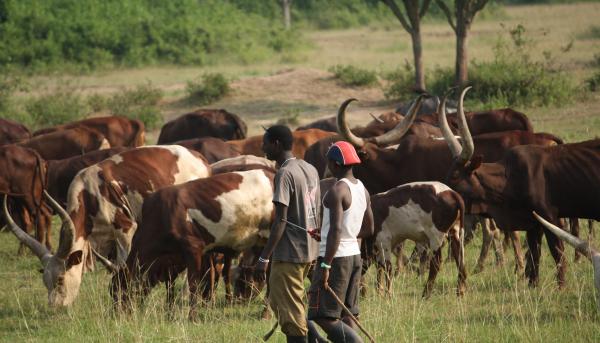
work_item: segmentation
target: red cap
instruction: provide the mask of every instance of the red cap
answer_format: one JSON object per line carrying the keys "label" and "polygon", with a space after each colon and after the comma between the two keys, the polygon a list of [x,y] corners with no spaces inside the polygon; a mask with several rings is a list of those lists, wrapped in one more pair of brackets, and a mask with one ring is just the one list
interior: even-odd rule
{"label": "red cap", "polygon": [[347,166],[348,165],[361,164],[360,158],[359,158],[353,145],[345,141],[338,141],[333,144],[329,149],[326,155],[328,159],[332,160],[336,162],[341,165]]}

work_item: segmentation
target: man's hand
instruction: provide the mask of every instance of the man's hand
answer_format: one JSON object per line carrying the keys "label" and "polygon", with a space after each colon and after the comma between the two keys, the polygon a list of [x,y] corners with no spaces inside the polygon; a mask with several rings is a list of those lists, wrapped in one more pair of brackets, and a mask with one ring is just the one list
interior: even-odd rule
{"label": "man's hand", "polygon": [[268,264],[268,262],[262,262],[259,260],[256,265],[255,267],[254,276],[257,282],[264,282],[266,279],[266,271]]}
{"label": "man's hand", "polygon": [[327,290],[329,287],[328,283],[329,275],[329,269],[323,268],[321,268],[322,272],[322,285],[323,289]]}
{"label": "man's hand", "polygon": [[307,231],[312,238],[319,242],[321,241],[320,229],[315,229],[313,230],[309,230]]}

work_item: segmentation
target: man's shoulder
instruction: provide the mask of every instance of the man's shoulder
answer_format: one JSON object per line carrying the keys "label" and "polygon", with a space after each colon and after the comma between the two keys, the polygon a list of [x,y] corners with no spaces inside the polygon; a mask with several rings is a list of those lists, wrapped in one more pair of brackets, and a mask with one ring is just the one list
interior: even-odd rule
{"label": "man's shoulder", "polygon": [[318,172],[315,167],[311,164],[302,159],[298,159],[299,165],[300,165],[307,171],[308,171],[318,177]]}

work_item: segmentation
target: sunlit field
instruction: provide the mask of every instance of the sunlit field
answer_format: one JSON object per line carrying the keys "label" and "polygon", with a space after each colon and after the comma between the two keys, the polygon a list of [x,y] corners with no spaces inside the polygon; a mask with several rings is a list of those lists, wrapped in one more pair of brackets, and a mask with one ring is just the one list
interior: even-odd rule
{"label": "sunlit field", "polygon": [[[513,272],[514,254],[507,250],[505,264],[497,267],[491,251],[484,272],[472,275],[481,245],[480,235],[465,248],[469,287],[464,297],[458,299],[455,294],[457,271],[454,263],[444,263],[438,277],[432,298],[425,300],[421,298],[425,278],[406,270],[393,279],[392,295],[379,295],[374,288],[374,270],[366,276],[370,291],[361,301],[361,321],[378,342],[600,342],[600,318],[596,303],[592,266],[587,259],[573,264],[573,248],[566,247],[568,266],[566,289],[557,290],[554,262],[543,239],[540,284],[536,289],[529,289],[526,281]],[[327,69],[334,64],[351,64],[375,70],[391,70],[412,60],[410,38],[397,23],[347,30],[310,32],[306,34],[307,46],[296,55],[255,65],[222,65],[200,68],[158,67],[97,73],[81,76],[56,75],[32,78],[33,93],[67,80],[83,93],[111,93],[149,81],[166,92],[166,98],[161,105],[165,118],[170,119],[196,107],[182,100],[186,81],[207,71],[219,71],[234,79],[232,94],[208,107],[224,108],[240,115],[248,124],[250,134],[260,134],[262,125],[271,124],[284,115],[298,114],[300,124],[334,114],[342,101],[350,97],[360,99],[348,111],[351,124],[361,124],[370,120],[369,114],[392,110],[396,104],[385,99],[381,87],[361,88],[345,88],[338,84]],[[17,240],[10,232],[0,232],[0,342],[66,342],[70,341],[115,342],[259,342],[275,321],[260,321],[261,302],[256,300],[247,304],[228,304],[220,286],[216,303],[201,307],[197,323],[187,320],[187,298],[179,297],[174,315],[166,312],[164,287],[156,288],[144,305],[136,305],[130,314],[114,312],[108,290],[110,275],[99,265],[96,271],[85,274],[78,299],[69,309],[54,309],[47,306],[47,293],[41,279],[39,260],[30,253],[19,257]],[[592,26],[599,25],[600,2],[568,5],[508,7],[501,19],[475,20],[469,44],[470,59],[488,60],[493,57],[493,47],[499,36],[506,36],[506,29],[521,23],[536,43],[533,55],[541,60],[543,51],[550,51],[554,59],[580,83],[593,72],[591,62],[600,51],[600,40],[580,38]],[[600,92],[588,95],[576,103],[554,108],[516,108],[530,116],[536,131],[552,132],[570,142],[600,137]],[[454,65],[454,35],[446,22],[427,22],[423,28],[425,68]],[[285,342],[285,336],[279,331],[271,338],[271,342]],[[155,143],[158,131],[147,134],[148,145]],[[57,246],[59,225],[55,220],[53,242]],[[596,232],[592,243],[600,248],[600,233]],[[582,222],[583,239],[588,239],[587,223]]]}

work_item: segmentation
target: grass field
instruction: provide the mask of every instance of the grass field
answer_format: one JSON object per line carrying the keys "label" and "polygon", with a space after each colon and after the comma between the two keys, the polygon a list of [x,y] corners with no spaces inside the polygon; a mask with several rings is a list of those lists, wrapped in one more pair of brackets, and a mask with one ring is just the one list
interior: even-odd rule
{"label": "grass field", "polygon": [[[407,272],[395,279],[391,296],[382,297],[371,291],[361,302],[363,324],[379,342],[515,342],[592,342],[600,340],[600,317],[596,306],[591,264],[585,260],[577,264],[572,263],[573,250],[567,247],[569,264],[566,289],[556,290],[554,263],[544,242],[540,286],[534,290],[512,272],[512,254],[508,253],[507,263],[495,268],[491,257],[484,272],[469,276],[467,294],[459,300],[454,294],[457,271],[452,263],[443,264],[432,298],[425,301],[420,297],[425,280]],[[349,110],[351,124],[369,121],[368,112],[376,113],[394,109],[394,104],[386,101],[380,88],[343,88],[334,81],[326,68],[336,64],[352,64],[378,70],[390,70],[411,59],[410,41],[399,25],[391,28],[377,27],[339,31],[311,32],[307,35],[311,46],[296,56],[257,65],[220,65],[208,68],[181,68],[171,67],[124,70],[81,76],[49,76],[32,78],[33,91],[68,79],[83,93],[108,93],[149,81],[166,91],[167,99],[161,106],[167,119],[195,108],[182,100],[186,81],[206,71],[219,71],[235,78],[232,94],[209,107],[225,108],[241,115],[248,122],[251,135],[260,133],[260,125],[268,124],[283,116],[299,114],[301,123],[334,113],[341,102],[351,96],[362,100]],[[203,309],[197,323],[187,321],[187,299],[180,299],[174,319],[165,314],[164,289],[156,289],[143,307],[136,308],[130,316],[113,312],[108,293],[109,275],[101,269],[85,275],[79,297],[71,309],[48,309],[46,293],[38,271],[40,264],[33,255],[17,256],[17,241],[10,233],[2,232],[0,237],[0,338],[2,342],[60,342],[69,341],[104,342],[259,342],[274,322],[258,320],[260,302],[231,306],[225,303],[221,293],[216,304]],[[600,40],[577,38],[591,27],[598,24],[600,2],[570,5],[509,7],[503,20],[475,21],[470,40],[470,57],[482,60],[491,59],[493,43],[504,29],[522,23],[535,41],[541,59],[543,50],[550,50],[560,64],[580,82],[591,73],[593,56],[600,53]],[[600,94],[596,93],[575,104],[557,108],[519,108],[530,116],[537,131],[553,132],[570,142],[597,137],[600,133]],[[452,65],[454,58],[454,38],[446,22],[427,23],[424,28],[425,60],[427,68]],[[474,268],[481,241],[479,237],[467,247],[466,259],[469,273]],[[278,332],[270,341],[285,342],[285,336]],[[560,52],[572,39],[573,47],[567,52]],[[154,143],[157,135],[149,133],[149,143]],[[600,248],[598,235],[592,242]],[[372,285],[373,271],[367,275]]]}

